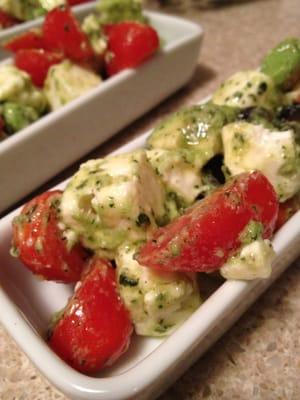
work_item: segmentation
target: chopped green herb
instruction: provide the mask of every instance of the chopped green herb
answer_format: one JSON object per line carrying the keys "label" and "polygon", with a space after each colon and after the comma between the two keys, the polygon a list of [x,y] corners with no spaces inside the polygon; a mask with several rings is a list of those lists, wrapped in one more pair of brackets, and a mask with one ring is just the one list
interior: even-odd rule
{"label": "chopped green herb", "polygon": [[139,280],[134,278],[131,278],[123,274],[121,274],[119,278],[119,281],[120,285],[124,286],[128,286],[133,287],[138,285]]}

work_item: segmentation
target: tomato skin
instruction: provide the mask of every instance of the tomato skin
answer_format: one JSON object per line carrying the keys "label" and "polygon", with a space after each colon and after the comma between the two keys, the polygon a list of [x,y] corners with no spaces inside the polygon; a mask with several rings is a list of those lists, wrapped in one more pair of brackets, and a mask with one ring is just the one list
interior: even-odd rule
{"label": "tomato skin", "polygon": [[207,272],[217,270],[223,265],[226,260],[238,250],[241,245],[240,235],[251,219],[260,222],[264,225],[263,237],[268,238],[272,235],[277,217],[278,211],[278,202],[276,194],[271,184],[260,172],[240,174],[227,184],[189,209],[187,213],[177,218],[167,226],[157,230],[152,239],[142,246],[136,258],[143,265],[167,271],[192,271]]}
{"label": "tomato skin", "polygon": [[46,280],[52,280],[67,283],[77,282],[80,279],[81,273],[86,262],[87,254],[83,247],[76,245],[70,250],[67,249],[65,241],[58,226],[57,205],[60,201],[61,191],[56,190],[43,193],[27,203],[22,210],[19,216],[13,220],[13,233],[12,244],[14,251],[17,251],[18,257],[27,268],[37,275]]}
{"label": "tomato skin", "polygon": [[71,6],[72,6],[85,3],[89,2],[91,0],[68,0],[68,5]]}
{"label": "tomato skin", "polygon": [[159,49],[159,38],[157,32],[152,27],[136,22],[131,21],[129,22],[122,22],[105,27],[105,32],[108,38],[108,47],[106,55],[106,71],[109,76],[113,75],[126,68],[134,68],[152,56]]}
{"label": "tomato skin", "polygon": [[9,40],[5,43],[3,47],[7,50],[14,52],[17,52],[18,50],[29,49],[43,49],[44,47],[44,42],[41,34],[38,33],[34,31],[29,31],[20,35]]}
{"label": "tomato skin", "polygon": [[5,28],[7,28],[15,25],[17,24],[21,22],[17,19],[4,12],[0,10],[0,27]]}
{"label": "tomato skin", "polygon": [[298,194],[284,202],[279,204],[279,208],[278,217],[276,222],[276,226],[275,230],[277,231],[279,229],[299,210],[300,210],[300,193]]}
{"label": "tomato skin", "polygon": [[5,123],[1,115],[0,116],[0,132],[4,129],[5,125]]}
{"label": "tomato skin", "polygon": [[30,75],[32,80],[35,85],[39,87],[43,87],[49,68],[53,65],[60,63],[64,58],[62,54],[52,52],[41,49],[26,49],[22,50],[17,50],[15,57],[15,65],[20,69],[26,72]]}
{"label": "tomato skin", "polygon": [[82,31],[78,22],[71,12],[70,8],[55,8],[46,15],[42,30],[43,30],[43,36],[46,49],[54,51],[60,51],[64,53],[66,57],[77,62],[86,62],[93,59],[94,53],[87,37]]}
{"label": "tomato skin", "polygon": [[75,369],[83,373],[92,374],[111,364],[116,360],[127,350],[133,330],[129,315],[117,292],[115,271],[108,261],[95,257],[90,262],[81,279],[80,283],[59,320],[50,334],[49,345],[62,359]]}

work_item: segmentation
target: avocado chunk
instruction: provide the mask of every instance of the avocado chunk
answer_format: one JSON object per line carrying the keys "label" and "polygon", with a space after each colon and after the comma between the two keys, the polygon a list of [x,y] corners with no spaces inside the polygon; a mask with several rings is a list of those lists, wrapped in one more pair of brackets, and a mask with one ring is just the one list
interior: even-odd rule
{"label": "avocado chunk", "polygon": [[39,116],[35,109],[29,106],[25,106],[17,103],[8,102],[3,105],[2,111],[5,124],[6,133],[11,134],[17,132],[26,127],[39,118]]}
{"label": "avocado chunk", "polygon": [[271,77],[277,86],[284,90],[288,90],[292,88],[296,82],[300,79],[300,39],[296,38],[287,38],[279,44],[266,55],[262,62],[261,69],[262,72]]}
{"label": "avocado chunk", "polygon": [[110,24],[117,23],[123,21],[135,21],[143,23],[147,21],[142,12],[142,4],[140,0],[102,0],[97,4],[96,9],[99,14],[99,17],[101,24]]}
{"label": "avocado chunk", "polygon": [[195,152],[196,156],[203,165],[211,158],[215,155],[222,152],[221,130],[223,126],[235,120],[239,110],[231,107],[215,105],[211,103],[189,107],[173,114],[161,122],[155,129],[147,141],[147,147],[150,149],[165,149],[169,150],[180,149],[191,150]]}

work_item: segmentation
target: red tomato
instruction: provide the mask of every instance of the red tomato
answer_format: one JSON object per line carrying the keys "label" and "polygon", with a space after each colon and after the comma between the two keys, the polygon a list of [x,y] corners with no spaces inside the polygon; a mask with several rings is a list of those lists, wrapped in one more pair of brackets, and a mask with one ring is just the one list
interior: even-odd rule
{"label": "red tomato", "polygon": [[33,31],[29,31],[20,35],[9,40],[4,44],[4,48],[13,52],[17,52],[18,50],[25,49],[42,49],[44,48],[44,44],[43,39],[40,33]]}
{"label": "red tomato", "polygon": [[300,210],[300,193],[290,199],[284,202],[279,204],[279,208],[278,217],[276,223],[276,230],[280,229],[284,224],[286,222],[299,210]]}
{"label": "red tomato", "polygon": [[80,245],[76,245],[70,250],[67,249],[66,243],[58,226],[58,208],[61,195],[61,191],[56,190],[47,192],[35,198],[27,203],[22,210],[20,215],[13,220],[13,237],[12,241],[13,251],[17,253],[19,258],[29,270],[47,280],[53,280],[68,283],[73,282],[77,282],[80,278],[82,270],[87,258],[87,253]]}
{"label": "red tomato", "polygon": [[104,367],[110,365],[120,357],[128,349],[132,329],[132,325],[127,311],[121,301],[116,288],[116,279],[114,270],[108,261],[95,257],[91,261],[78,287],[59,320],[50,334],[49,344],[54,351],[71,366],[81,372],[90,374],[98,371]]}
{"label": "red tomato", "polygon": [[5,138],[6,138],[5,129],[5,122],[1,115],[0,116],[0,141]]}
{"label": "red tomato", "polygon": [[0,132],[4,129],[5,125],[4,119],[3,119],[1,115],[0,116]]}
{"label": "red tomato", "polygon": [[50,50],[62,51],[66,57],[78,62],[85,62],[93,59],[94,55],[92,48],[87,37],[84,32],[82,32],[79,24],[69,8],[55,8],[46,15],[43,27],[43,35],[46,48]]}
{"label": "red tomato", "polygon": [[91,0],[68,0],[69,7],[70,6],[72,6],[88,2]]}
{"label": "red tomato", "polygon": [[152,27],[136,22],[120,22],[120,23],[109,25],[105,30],[108,37],[108,51],[106,55],[106,69],[109,76],[113,75],[126,68],[132,68],[137,66],[152,56],[159,49],[159,38],[156,31]]}
{"label": "red tomato", "polygon": [[207,272],[219,269],[229,257],[235,253],[241,245],[240,235],[248,223],[252,220],[261,222],[264,227],[263,237],[268,238],[272,235],[277,217],[278,211],[278,202],[274,189],[267,179],[259,172],[238,175],[222,188],[217,190],[211,195],[207,197],[189,209],[187,213],[174,220],[168,226],[158,229],[151,240],[141,247],[137,260],[143,265],[167,271],[192,271]]}
{"label": "red tomato", "polygon": [[30,75],[33,82],[36,86],[42,87],[46,78],[48,71],[51,66],[61,62],[65,57],[61,54],[52,52],[40,49],[24,49],[16,52],[15,59],[15,65],[20,69],[27,72]]}
{"label": "red tomato", "polygon": [[0,10],[0,27],[5,28],[7,28],[19,23],[20,21],[17,19],[4,12]]}

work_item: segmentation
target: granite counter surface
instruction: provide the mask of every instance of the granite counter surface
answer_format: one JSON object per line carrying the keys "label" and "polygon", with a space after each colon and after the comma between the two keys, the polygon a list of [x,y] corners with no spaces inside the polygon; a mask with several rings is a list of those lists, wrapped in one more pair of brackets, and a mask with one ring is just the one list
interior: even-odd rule
{"label": "granite counter surface", "polygon": [[[299,339],[300,325],[300,260],[287,270],[282,276],[221,339],[162,396],[160,400],[240,399],[267,400],[300,400],[300,343]],[[228,76],[238,70],[256,68],[266,51],[287,36],[300,36],[300,0],[258,0],[240,2],[222,8],[203,10],[188,7],[182,15],[204,26],[205,36],[198,66],[192,79],[188,85],[143,117],[124,130],[106,145],[96,150],[85,158],[98,156],[106,153],[143,132],[155,124],[161,117],[185,104],[192,104],[202,99],[218,86]],[[48,383],[40,374],[0,326],[0,400],[65,400],[67,399]],[[43,190],[76,170],[77,164],[43,187]]]}

